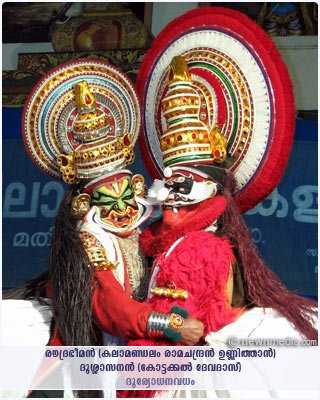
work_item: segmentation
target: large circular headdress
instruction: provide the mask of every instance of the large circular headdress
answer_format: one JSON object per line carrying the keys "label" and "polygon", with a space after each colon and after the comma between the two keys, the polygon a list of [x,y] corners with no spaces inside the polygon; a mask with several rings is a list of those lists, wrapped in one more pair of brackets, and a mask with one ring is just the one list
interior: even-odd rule
{"label": "large circular headdress", "polygon": [[62,178],[67,183],[73,183],[79,180],[89,181],[115,169],[122,168],[133,161],[133,147],[136,141],[140,127],[140,110],[138,98],[132,84],[125,74],[113,66],[105,62],[91,59],[80,59],[75,61],[64,63],[49,71],[37,84],[27,99],[23,112],[22,128],[25,145],[31,158],[39,168],[57,178]]}
{"label": "large circular headdress", "polygon": [[227,145],[228,169],[234,173],[237,183],[236,201],[241,212],[248,210],[268,195],[279,182],[284,171],[289,155],[293,138],[295,113],[292,85],[285,65],[273,42],[262,29],[242,13],[219,7],[207,7],[193,10],[172,21],[155,39],[144,60],[139,71],[137,86],[142,102],[142,125],[143,133],[140,137],[140,144],[146,165],[152,177],[159,177],[165,166],[186,164],[190,166],[201,163],[215,163],[215,151],[218,159],[221,154],[218,148],[225,138]]}

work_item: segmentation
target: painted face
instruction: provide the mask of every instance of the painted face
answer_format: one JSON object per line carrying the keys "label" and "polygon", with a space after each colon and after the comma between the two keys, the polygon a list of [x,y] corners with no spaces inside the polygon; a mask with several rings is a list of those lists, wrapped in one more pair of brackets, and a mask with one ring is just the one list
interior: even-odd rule
{"label": "painted face", "polygon": [[188,195],[190,195],[194,181],[193,181],[192,177],[185,176],[181,175],[175,176],[171,178],[166,180],[165,186],[169,191],[169,195],[166,203],[175,203],[182,202],[186,204],[192,201],[191,200]]}
{"label": "painted face", "polygon": [[171,178],[167,178],[164,185],[168,192],[168,196],[164,202],[164,207],[180,207],[187,206],[193,204],[199,203],[207,198],[212,197],[217,193],[217,185],[212,181],[203,179],[202,181],[197,182],[191,174],[176,173]]}
{"label": "painted face", "polygon": [[135,200],[134,192],[129,179],[127,178],[122,178],[106,184],[94,190],[92,194],[92,204],[98,207],[99,217],[100,220],[107,225],[122,229],[130,229],[135,222],[138,216],[138,206]]}

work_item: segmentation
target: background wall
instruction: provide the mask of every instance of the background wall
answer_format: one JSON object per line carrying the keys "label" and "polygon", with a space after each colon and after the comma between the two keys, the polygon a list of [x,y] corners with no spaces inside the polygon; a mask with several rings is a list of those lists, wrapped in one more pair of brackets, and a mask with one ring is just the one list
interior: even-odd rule
{"label": "background wall", "polygon": [[198,3],[196,2],[191,2],[188,1],[184,2],[154,2],[153,6],[152,25],[151,32],[155,36],[170,22],[175,18],[183,14],[188,11],[197,7]]}
{"label": "background wall", "polygon": [[18,53],[33,53],[50,52],[54,52],[53,47],[51,43],[47,42],[43,43],[2,43],[2,70],[16,70],[18,63]]}
{"label": "background wall", "polygon": [[[297,110],[316,110],[318,107],[318,93],[316,89],[318,86],[318,36],[289,36],[285,37],[277,37],[273,38],[288,67],[291,77],[293,81],[296,105]],[[197,7],[198,2],[153,2],[151,32],[155,36],[172,20],[186,12]],[[45,43],[4,43],[2,46],[2,70],[14,70],[17,68],[18,52],[32,52],[37,53],[54,51],[51,43],[47,42]]]}

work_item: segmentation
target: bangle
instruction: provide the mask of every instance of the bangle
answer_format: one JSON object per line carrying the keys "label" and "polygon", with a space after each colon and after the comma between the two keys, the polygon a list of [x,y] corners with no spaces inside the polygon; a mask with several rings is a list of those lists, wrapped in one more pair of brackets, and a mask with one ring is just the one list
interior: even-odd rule
{"label": "bangle", "polygon": [[171,312],[168,324],[168,327],[164,330],[163,334],[166,338],[175,343],[180,342],[182,338],[181,331],[185,323],[185,318],[187,318],[189,313],[185,309],[181,308],[178,306],[174,306],[171,308]]}
{"label": "bangle", "polygon": [[168,328],[169,324],[170,314],[159,313],[152,311],[149,317],[147,326],[147,330],[149,337],[153,338],[158,337],[163,337],[163,333],[166,328]]}
{"label": "bangle", "polygon": [[168,327],[177,332],[180,332],[182,329],[185,323],[185,319],[180,315],[175,313],[171,313],[170,316],[169,320]]}
{"label": "bangle", "polygon": [[188,311],[178,306],[172,306],[170,314],[158,313],[159,312],[152,311],[149,317],[147,325],[147,333],[150,338],[159,338],[164,337],[175,343],[180,342],[182,338],[180,331],[181,331],[185,323],[185,318],[187,318],[189,314]]}

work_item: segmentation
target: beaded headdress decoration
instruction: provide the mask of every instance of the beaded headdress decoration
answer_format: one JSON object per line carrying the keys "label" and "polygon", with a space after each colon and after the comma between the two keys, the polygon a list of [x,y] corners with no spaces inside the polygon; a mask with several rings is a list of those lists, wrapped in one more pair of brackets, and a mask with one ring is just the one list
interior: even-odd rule
{"label": "beaded headdress decoration", "polygon": [[167,129],[160,133],[160,144],[163,155],[163,161],[165,166],[180,164],[193,164],[196,162],[216,162],[220,163],[224,161],[226,157],[226,141],[223,135],[219,131],[218,125],[212,121],[212,114],[210,110],[213,106],[209,95],[205,96],[202,85],[196,81],[193,81],[186,62],[182,56],[175,56],[170,64],[167,77],[168,81],[168,89],[162,101],[161,106]]}
{"label": "beaded headdress decoration", "polygon": [[23,115],[23,136],[28,153],[37,166],[54,177],[63,179],[67,184],[72,184],[80,180],[85,181],[90,181],[105,174],[125,167],[133,162],[134,158],[133,147],[136,141],[140,127],[140,113],[139,102],[133,86],[126,75],[108,63],[98,60],[82,59],[62,64],[45,75],[34,88],[25,105]]}

